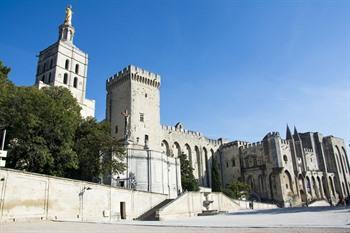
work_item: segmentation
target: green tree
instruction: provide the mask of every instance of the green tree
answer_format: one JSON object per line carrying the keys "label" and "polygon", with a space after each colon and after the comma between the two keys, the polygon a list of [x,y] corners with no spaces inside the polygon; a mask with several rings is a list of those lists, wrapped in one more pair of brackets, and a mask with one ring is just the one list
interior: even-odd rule
{"label": "green tree", "polygon": [[193,174],[193,169],[189,160],[188,160],[186,155],[182,153],[179,157],[180,161],[181,178],[181,182],[183,190],[192,191],[197,191],[199,190],[199,186]]}
{"label": "green tree", "polygon": [[215,192],[221,192],[222,190],[221,179],[218,166],[216,161],[217,160],[213,158],[212,163],[212,191]]}
{"label": "green tree", "polygon": [[0,122],[6,125],[8,132],[9,143],[7,163],[7,167],[18,169],[23,169],[28,171],[60,176],[66,176],[68,171],[78,167],[78,158],[76,153],[73,149],[75,132],[80,122],[80,108],[76,101],[72,96],[68,89],[61,87],[52,87],[39,90],[35,87],[16,87],[13,95],[9,95],[5,99],[1,108],[3,112],[0,116]]}
{"label": "green tree", "polygon": [[238,181],[233,181],[229,186],[225,188],[223,192],[230,197],[234,199],[240,199],[244,196],[246,196],[249,194],[250,190],[250,186],[242,182]]}
{"label": "green tree", "polygon": [[111,136],[109,123],[106,121],[98,122],[93,118],[89,118],[82,121],[77,130],[75,136],[75,144],[74,149],[78,155],[79,164],[78,169],[74,170],[72,176],[75,178],[92,181],[102,175],[106,175],[110,173],[120,173],[124,171],[126,167],[124,162],[125,154],[124,146],[117,140]]}
{"label": "green tree", "polygon": [[1,122],[1,119],[4,118],[4,115],[6,111],[6,104],[8,101],[8,99],[10,96],[15,94],[15,87],[12,83],[8,78],[8,74],[10,73],[10,68],[5,66],[0,59],[0,126],[5,125],[5,122]]}

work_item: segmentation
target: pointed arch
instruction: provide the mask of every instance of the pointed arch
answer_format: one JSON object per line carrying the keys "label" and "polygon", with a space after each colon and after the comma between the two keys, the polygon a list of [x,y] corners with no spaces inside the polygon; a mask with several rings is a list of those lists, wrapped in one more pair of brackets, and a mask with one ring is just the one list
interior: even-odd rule
{"label": "pointed arch", "polygon": [[176,159],[177,158],[181,155],[181,150],[180,146],[178,142],[174,142],[173,149],[173,155]]}
{"label": "pointed arch", "polygon": [[191,163],[192,166],[192,157],[191,146],[190,148],[189,144],[186,143],[185,146],[185,153],[187,158]]}
{"label": "pointed arch", "polygon": [[294,192],[292,178],[289,171],[287,170],[286,169],[284,173],[285,177],[286,189],[291,191],[293,194]]}
{"label": "pointed arch", "polygon": [[168,142],[165,140],[164,139],[161,143],[162,152],[167,156],[169,157],[170,155],[170,150]]}

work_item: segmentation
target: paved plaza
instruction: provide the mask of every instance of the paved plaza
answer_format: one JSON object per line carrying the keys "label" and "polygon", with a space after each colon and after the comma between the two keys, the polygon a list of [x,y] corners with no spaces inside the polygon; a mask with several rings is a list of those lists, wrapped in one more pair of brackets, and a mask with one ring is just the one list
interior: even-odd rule
{"label": "paved plaza", "polygon": [[291,208],[267,210],[247,211],[240,211],[223,215],[200,217],[157,222],[153,221],[123,221],[113,224],[89,223],[65,222],[47,222],[15,223],[3,224],[0,228],[0,233],[44,233],[48,232],[63,233],[83,232],[90,233],[109,233],[116,232],[121,233],[126,232],[130,233],[137,232],[164,232],[168,233],[173,232],[241,232],[247,233],[268,232],[274,233],[276,232],[296,233],[309,232],[307,233],[350,232],[350,208],[330,207],[312,207],[310,208]]}

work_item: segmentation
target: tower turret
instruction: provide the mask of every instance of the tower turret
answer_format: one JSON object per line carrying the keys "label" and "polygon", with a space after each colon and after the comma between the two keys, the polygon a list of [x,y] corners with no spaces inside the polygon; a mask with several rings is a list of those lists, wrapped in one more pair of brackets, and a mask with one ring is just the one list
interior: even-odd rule
{"label": "tower turret", "polygon": [[293,136],[295,141],[301,141],[301,139],[299,133],[298,133],[296,128],[294,125],[294,132]]}
{"label": "tower turret", "polygon": [[64,23],[59,26],[59,40],[73,43],[73,41],[75,30],[73,26],[72,25],[72,14],[73,14],[71,5],[66,8],[66,13]]}
{"label": "tower turret", "polygon": [[292,135],[289,127],[287,123],[286,135],[286,139],[288,140],[292,139]]}

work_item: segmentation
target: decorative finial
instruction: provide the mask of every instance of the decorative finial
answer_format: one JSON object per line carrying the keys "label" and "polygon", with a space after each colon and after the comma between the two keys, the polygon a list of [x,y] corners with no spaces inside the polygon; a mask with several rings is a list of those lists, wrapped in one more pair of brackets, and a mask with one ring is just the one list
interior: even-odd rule
{"label": "decorative finial", "polygon": [[68,24],[71,25],[72,14],[73,14],[72,10],[72,6],[70,5],[68,5],[66,9],[66,14],[64,24]]}

